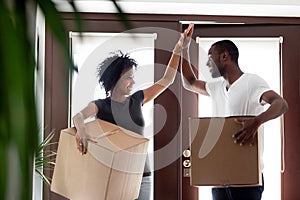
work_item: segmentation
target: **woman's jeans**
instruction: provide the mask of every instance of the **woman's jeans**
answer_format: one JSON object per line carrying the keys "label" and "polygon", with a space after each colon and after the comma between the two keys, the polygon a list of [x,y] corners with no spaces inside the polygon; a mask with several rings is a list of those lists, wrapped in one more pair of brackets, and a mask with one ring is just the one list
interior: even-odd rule
{"label": "woman's jeans", "polygon": [[149,176],[144,176],[142,179],[141,188],[140,186],[140,191],[139,195],[138,200],[150,200],[151,196],[152,196],[151,191],[152,193],[152,177],[151,175]]}

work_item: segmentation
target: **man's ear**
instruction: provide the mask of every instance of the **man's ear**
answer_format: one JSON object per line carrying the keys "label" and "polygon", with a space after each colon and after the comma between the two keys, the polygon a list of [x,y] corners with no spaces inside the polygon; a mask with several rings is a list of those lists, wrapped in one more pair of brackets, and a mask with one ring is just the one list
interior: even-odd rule
{"label": "man's ear", "polygon": [[221,59],[224,61],[228,61],[226,60],[230,59],[230,56],[228,52],[229,51],[223,51],[225,52],[221,53]]}

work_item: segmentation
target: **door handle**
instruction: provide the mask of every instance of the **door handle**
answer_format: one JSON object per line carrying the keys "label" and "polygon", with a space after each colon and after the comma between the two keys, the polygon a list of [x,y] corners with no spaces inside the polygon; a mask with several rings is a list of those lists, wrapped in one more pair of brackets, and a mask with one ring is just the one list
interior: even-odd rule
{"label": "door handle", "polygon": [[188,149],[187,149],[183,151],[183,156],[184,158],[183,163],[183,167],[188,168],[192,167],[191,166],[190,155],[191,157],[191,151]]}
{"label": "door handle", "polygon": [[188,149],[187,149],[183,151],[183,156],[186,158],[190,158],[191,154],[191,151]]}
{"label": "door handle", "polygon": [[191,166],[191,161],[189,160],[184,160],[183,162],[183,166],[186,168],[190,168]]}
{"label": "door handle", "polygon": [[190,162],[191,151],[189,149],[185,149],[187,150],[184,150],[182,154],[184,158],[183,161],[183,177],[190,177],[190,173],[191,161]]}

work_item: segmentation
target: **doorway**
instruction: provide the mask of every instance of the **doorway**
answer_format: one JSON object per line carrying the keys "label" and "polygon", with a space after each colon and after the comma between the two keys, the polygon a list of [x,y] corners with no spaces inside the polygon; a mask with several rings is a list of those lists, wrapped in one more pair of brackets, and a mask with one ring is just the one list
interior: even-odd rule
{"label": "doorway", "polygon": [[[233,21],[231,22],[241,21],[249,23],[247,24],[232,25],[228,24],[219,25],[217,24],[210,25],[204,24],[195,26],[194,35],[205,37],[273,37],[284,36],[282,79],[283,95],[288,102],[290,109],[284,118],[284,130],[286,134],[285,154],[287,155],[285,173],[282,173],[281,199],[289,199],[299,196],[298,182],[299,149],[297,143],[299,136],[298,132],[299,98],[295,93],[299,88],[299,44],[298,42],[300,30],[298,24],[299,19],[288,19],[288,23],[283,19],[212,16],[196,16],[197,19],[224,22]],[[65,82],[68,78],[68,71],[61,53],[59,44],[55,41],[54,36],[48,33],[48,29],[46,26],[45,71],[45,123],[47,127],[46,131],[54,129],[58,131],[68,126],[68,95],[68,90],[65,86]],[[181,128],[183,140],[178,140],[178,145],[173,145],[170,152],[182,153],[182,149],[188,146],[188,124],[186,119],[190,116],[197,116],[197,96],[189,92],[182,89],[180,79],[177,77],[170,90],[166,90],[160,97],[155,100],[155,104],[159,104],[164,107],[168,116],[165,126],[161,128],[161,116],[154,112],[154,132],[157,133],[154,138],[154,148],[159,149],[167,144],[174,138],[174,132]],[[190,186],[188,177],[179,178],[182,174],[182,160],[179,159],[169,165],[154,172],[156,182],[154,186],[154,199],[199,199],[192,195],[196,189]],[[178,31],[184,28],[178,21],[195,19],[195,16],[162,15],[130,15],[130,18],[137,27],[163,27],[169,29]],[[119,20],[112,14],[83,14],[85,25],[84,31],[91,32],[122,32],[124,29]],[[167,63],[170,56],[169,51],[162,51],[155,48],[155,63]],[[178,37],[172,37],[168,36],[158,37],[155,43],[168,45],[169,49],[173,49],[173,45],[177,42]],[[67,26],[67,31],[74,31],[74,19],[68,15],[64,15],[64,22]],[[43,195],[45,199],[65,199],[46,189],[45,187]],[[164,160],[169,154],[154,154],[156,158],[155,163],[164,162]],[[182,92],[182,100],[180,105],[174,101],[170,102],[170,98],[175,97],[174,93],[177,95]],[[160,78],[164,71],[164,68],[155,67],[155,79]],[[197,63],[197,55],[191,56],[192,62]],[[151,30],[152,34],[158,28],[150,28],[148,32]],[[182,119],[182,128],[178,125]],[[58,133],[55,137],[55,141],[58,141]],[[157,124],[160,126],[156,129]]]}

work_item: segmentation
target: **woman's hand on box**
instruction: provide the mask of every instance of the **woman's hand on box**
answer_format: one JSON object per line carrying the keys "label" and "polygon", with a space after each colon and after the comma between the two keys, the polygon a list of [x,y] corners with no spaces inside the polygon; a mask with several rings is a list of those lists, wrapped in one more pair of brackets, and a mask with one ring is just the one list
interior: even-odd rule
{"label": "woman's hand on box", "polygon": [[90,141],[94,143],[98,143],[97,142],[94,138],[95,137],[92,137],[86,133],[81,133],[83,132],[79,133],[78,130],[75,136],[77,147],[77,148],[82,155],[87,153],[88,141]]}

